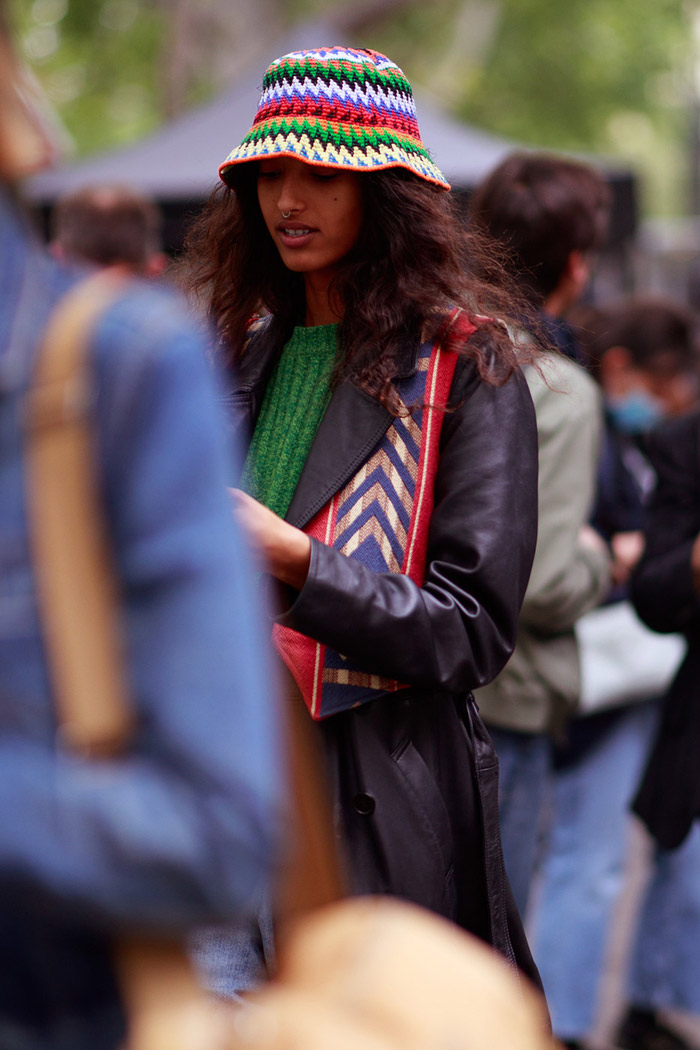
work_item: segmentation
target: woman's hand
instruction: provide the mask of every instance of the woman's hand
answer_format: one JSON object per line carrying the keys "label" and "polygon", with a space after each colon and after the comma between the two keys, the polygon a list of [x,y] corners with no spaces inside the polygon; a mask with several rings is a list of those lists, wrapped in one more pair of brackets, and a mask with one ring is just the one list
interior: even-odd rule
{"label": "woman's hand", "polygon": [[251,542],[264,558],[267,570],[283,583],[300,590],[307,578],[310,560],[311,541],[302,531],[285,521],[262,504],[239,489],[232,489],[234,512],[246,531]]}

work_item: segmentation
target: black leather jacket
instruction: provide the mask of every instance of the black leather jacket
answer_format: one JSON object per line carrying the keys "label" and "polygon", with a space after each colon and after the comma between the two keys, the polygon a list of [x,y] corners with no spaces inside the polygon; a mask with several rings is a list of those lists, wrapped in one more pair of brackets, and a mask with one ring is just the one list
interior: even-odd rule
{"label": "black leather jacket", "polygon": [[661,632],[683,632],[688,642],[687,654],[664,700],[661,723],[632,808],[664,850],[676,848],[684,841],[694,822],[700,819],[700,706],[697,687],[700,680],[700,598],[695,588],[691,566],[692,550],[700,530],[700,412],[696,410],[686,416],[661,423],[648,438],[648,455],[657,475],[657,486],[650,503],[645,531],[645,550],[631,581],[631,596],[639,616],[652,629]]}
{"label": "black leather jacket", "polygon": [[[404,574],[374,574],[368,567],[313,539],[309,577],[300,592],[289,593],[289,604],[279,621],[363,663],[365,671],[395,678],[411,686],[330,718],[320,724],[335,790],[336,811],[356,888],[364,892],[389,892],[417,901],[451,918],[493,944],[536,978],[504,875],[498,830],[496,758],[469,692],[493,679],[505,664],[515,644],[518,617],[535,549],[537,509],[537,438],[533,405],[523,376],[516,375],[500,388],[482,382],[469,358],[459,360],[442,429],[424,584],[420,588]],[[302,529],[372,453],[393,418],[379,402],[347,380],[334,390],[288,511],[287,520]],[[265,329],[252,339],[238,368],[236,388],[228,395],[233,417],[251,433],[276,358]],[[414,372],[418,345],[406,346],[396,378]]]}

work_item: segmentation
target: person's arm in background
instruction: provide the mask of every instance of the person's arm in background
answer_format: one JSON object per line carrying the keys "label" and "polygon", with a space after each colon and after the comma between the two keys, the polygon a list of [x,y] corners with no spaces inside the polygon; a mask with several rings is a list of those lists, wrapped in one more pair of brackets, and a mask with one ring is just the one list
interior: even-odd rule
{"label": "person's arm in background", "polygon": [[541,360],[542,376],[532,368],[527,372],[537,416],[539,445],[539,513],[537,545],[533,567],[521,614],[521,623],[546,636],[570,630],[581,615],[598,604],[606,594],[610,580],[610,561],[606,545],[586,523],[592,506],[602,425],[599,392],[590,377],[569,360],[548,355]]}
{"label": "person's arm in background", "polygon": [[233,918],[253,909],[269,875],[277,842],[279,773],[278,729],[273,687],[244,545],[230,511],[225,485],[230,482],[223,430],[204,346],[171,298],[144,291],[133,293],[110,310],[101,323],[95,347],[96,412],[103,490],[122,592],[129,682],[140,725],[131,754],[113,761],[89,761],[53,748],[51,739],[5,733],[0,744],[3,773],[3,834],[0,840],[0,867],[6,879],[18,878],[106,920],[161,929],[184,927],[199,921]]}
{"label": "person's arm in background", "polygon": [[650,502],[645,533],[645,550],[631,581],[631,597],[639,616],[653,629],[662,632],[686,631],[700,627],[700,479],[699,415],[694,414],[662,424],[649,438],[648,453],[657,475],[657,484]]}

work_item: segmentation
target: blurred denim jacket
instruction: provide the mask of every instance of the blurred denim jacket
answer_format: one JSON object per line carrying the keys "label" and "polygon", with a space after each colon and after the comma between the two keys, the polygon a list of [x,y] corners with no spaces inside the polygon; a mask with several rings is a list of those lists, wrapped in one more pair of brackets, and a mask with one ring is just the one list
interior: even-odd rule
{"label": "blurred denim jacket", "polygon": [[[226,491],[232,473],[214,380],[201,335],[171,293],[135,284],[100,320],[92,348],[99,479],[121,585],[129,683],[140,726],[131,754],[120,760],[93,762],[62,751],[57,738],[27,535],[26,480],[22,462],[23,410],[35,350],[52,307],[74,279],[34,245],[11,201],[0,191],[0,807],[0,1035],[35,1026],[42,1047],[83,1045],[75,1027],[97,1010],[111,1009],[113,990],[103,959],[101,933],[132,926],[164,932],[185,930],[200,922],[239,919],[254,911],[268,878],[277,832],[279,745],[268,661],[246,551],[234,524]],[[100,1036],[90,1046],[111,1045]],[[18,1037],[16,1046],[35,1045]]]}

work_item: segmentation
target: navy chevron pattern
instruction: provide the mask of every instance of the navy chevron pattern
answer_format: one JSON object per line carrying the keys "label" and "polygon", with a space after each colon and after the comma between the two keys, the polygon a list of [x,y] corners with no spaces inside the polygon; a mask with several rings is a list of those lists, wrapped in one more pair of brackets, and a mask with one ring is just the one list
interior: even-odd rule
{"label": "navy chevron pattern", "polygon": [[[379,446],[338,495],[338,507],[332,545],[346,555],[358,559],[377,573],[396,573],[401,571],[407,547],[415,497],[422,440],[423,408],[418,408],[409,414],[407,406],[422,405],[425,394],[426,373],[431,359],[432,345],[426,344],[421,348],[415,375],[400,385],[404,414],[394,420],[386,432]],[[399,683],[364,671],[339,653],[326,649],[322,675],[323,715],[348,708],[348,693],[352,693],[353,702],[362,702],[382,692],[394,691],[400,687]]]}
{"label": "navy chevron pattern", "polygon": [[[442,350],[442,341],[454,328],[465,343],[475,330],[475,324],[458,309],[451,312],[435,341],[425,342],[419,349],[416,372],[396,382],[403,408],[343,490],[337,491],[304,529],[309,535],[380,574],[404,574],[418,586],[423,586],[427,564],[429,531],[440,452],[440,435],[445,406],[449,405],[451,388],[458,356],[453,350]],[[278,623],[273,630],[276,645],[296,681],[313,718],[319,720],[404,688],[405,684],[373,672],[350,657]]]}
{"label": "navy chevron pattern", "polygon": [[[434,490],[440,456],[440,434],[458,355],[442,348],[442,341],[461,318],[459,333],[466,342],[476,325],[456,309],[450,313],[435,342],[425,341],[419,350],[416,373],[397,382],[402,408],[351,480],[331,497],[304,530],[310,535],[377,573],[403,573],[418,586],[423,586],[428,555],[428,537]],[[275,646],[290,669],[313,718],[320,719],[354,708],[383,694],[406,688],[404,683],[368,670],[354,659],[288,627],[274,625]]]}
{"label": "navy chevron pattern", "polygon": [[401,569],[411,515],[418,466],[419,448],[403,420],[397,420],[389,429],[382,445],[355,476],[340,496],[337,523],[333,546],[349,557],[370,542],[373,548],[371,559],[367,557],[368,551],[360,558],[378,572],[397,572]]}

